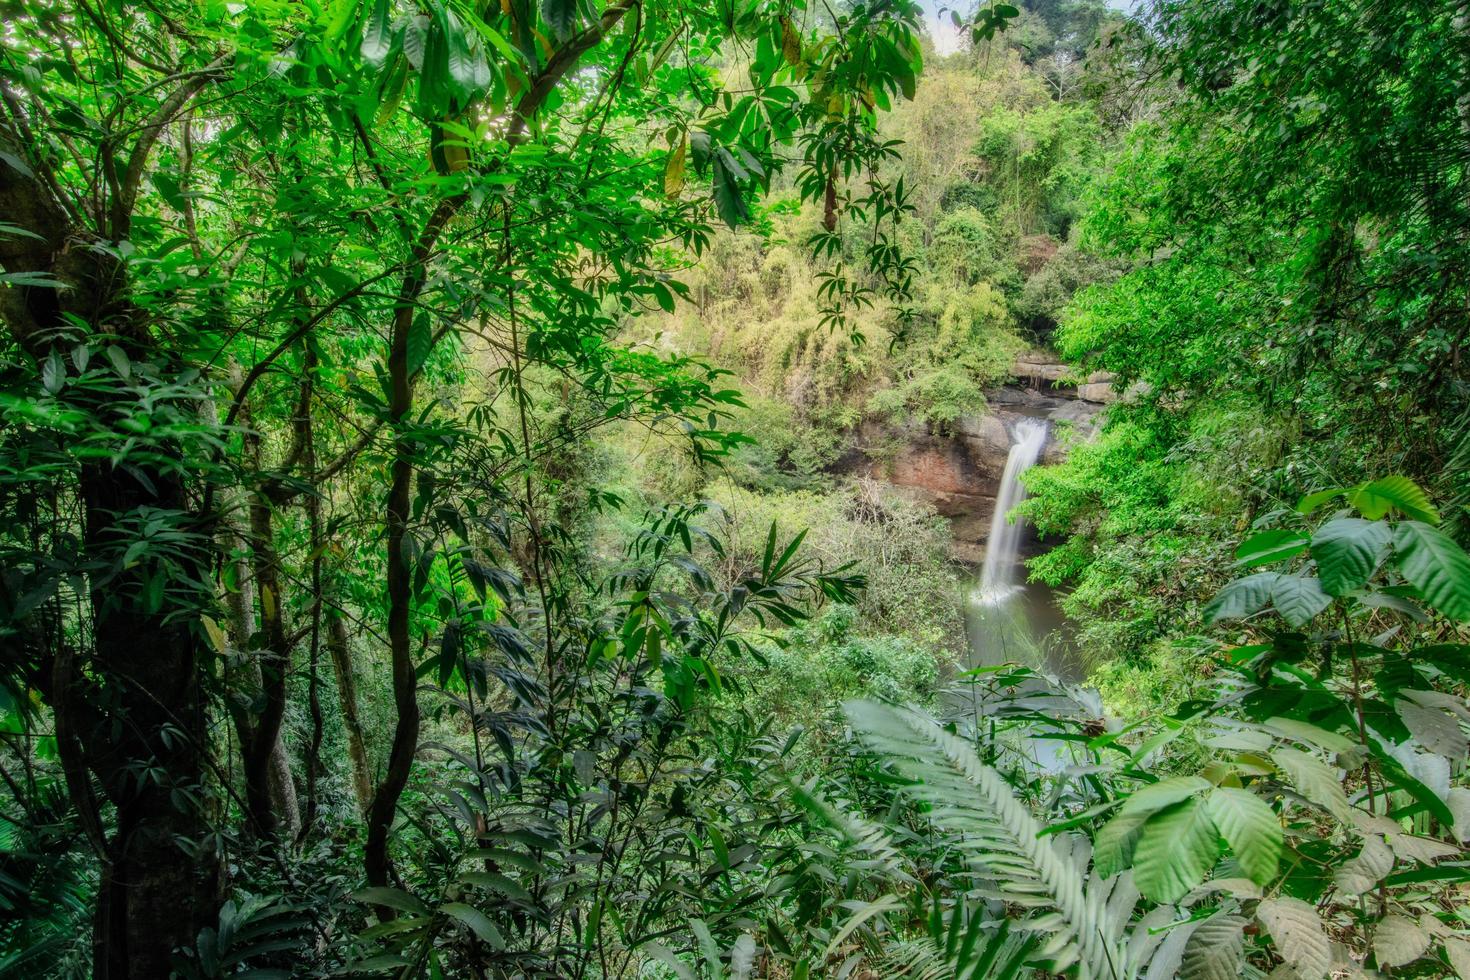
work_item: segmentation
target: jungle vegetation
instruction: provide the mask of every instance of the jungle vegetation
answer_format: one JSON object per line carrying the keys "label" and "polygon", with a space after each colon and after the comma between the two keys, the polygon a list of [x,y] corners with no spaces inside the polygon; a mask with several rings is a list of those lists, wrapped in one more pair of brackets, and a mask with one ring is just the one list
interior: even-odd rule
{"label": "jungle vegetation", "polygon": [[[1470,977],[1470,364],[1470,5],[1459,0],[1150,0],[1128,15],[1099,0],[1036,0],[941,9],[911,0],[12,0],[0,39],[0,975],[9,977],[948,978]],[[1074,384],[1106,376],[1116,395],[1095,424],[1058,432],[1065,452],[1024,475],[1030,496],[1015,510],[1042,538],[1029,574],[1055,591],[1088,678],[1064,683],[1040,660],[977,667],[963,621],[970,571],[951,559],[951,526],[926,503],[852,469],[856,433],[879,464],[913,431],[944,441],[989,415],[1023,352],[1055,351]]]}

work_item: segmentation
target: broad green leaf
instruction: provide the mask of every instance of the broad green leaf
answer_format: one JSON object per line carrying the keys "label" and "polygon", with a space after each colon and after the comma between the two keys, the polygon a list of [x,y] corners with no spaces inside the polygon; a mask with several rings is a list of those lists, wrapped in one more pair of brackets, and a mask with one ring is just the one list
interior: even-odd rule
{"label": "broad green leaf", "polygon": [[432,332],[428,315],[423,312],[412,319],[407,340],[407,365],[410,376],[415,375],[421,370],[427,360],[433,344]]}
{"label": "broad green leaf", "polygon": [[361,889],[353,893],[353,898],[360,902],[387,907],[420,915],[427,915],[431,911],[424,903],[414,896],[399,889],[383,886],[375,886]]}
{"label": "broad green leaf", "polygon": [[389,0],[376,0],[364,26],[360,54],[365,65],[374,70],[379,70],[385,65],[392,47],[393,33],[390,24]]}
{"label": "broad green leaf", "polygon": [[1417,960],[1427,952],[1431,938],[1428,932],[1422,928],[1413,920],[1399,914],[1389,914],[1378,922],[1373,934],[1373,949],[1379,967],[1399,967]]}
{"label": "broad green leaf", "polygon": [[1284,529],[1272,529],[1257,534],[1243,542],[1235,551],[1236,564],[1242,567],[1249,568],[1285,560],[1295,556],[1307,549],[1308,536],[1300,531]]}
{"label": "broad green leaf", "polygon": [[487,89],[491,82],[489,65],[477,39],[470,34],[461,20],[452,10],[446,10],[444,19],[446,34],[448,79],[458,107],[462,110]]}
{"label": "broad green leaf", "polygon": [[1176,776],[1160,780],[1137,790],[1126,800],[1120,810],[1120,814],[1133,814],[1146,816],[1211,788],[1212,784],[1200,776]]}
{"label": "broad green leaf", "polygon": [[1452,619],[1470,622],[1470,558],[1460,546],[1440,530],[1426,523],[1411,520],[1399,523],[1394,535],[1394,545],[1401,571],[1431,606]]}
{"label": "broad green leaf", "polygon": [[1257,612],[1270,601],[1276,581],[1283,576],[1275,572],[1260,572],[1228,583],[1204,609],[1205,621],[1212,623],[1222,620],[1244,618]]}
{"label": "broad green leaf", "polygon": [[1440,516],[1422,489],[1404,476],[1391,476],[1365,484],[1349,494],[1349,501],[1362,515],[1370,520],[1379,520],[1393,510],[1397,510],[1408,518],[1434,524],[1439,523]]}
{"label": "broad green leaf", "polygon": [[1148,818],[1138,841],[1133,865],[1135,883],[1145,897],[1157,902],[1176,902],[1202,882],[1220,856],[1220,835],[1205,806],[1198,799],[1187,799]]}
{"label": "broad green leaf", "polygon": [[472,885],[489,889],[516,901],[531,902],[533,897],[523,886],[503,874],[482,871],[463,873],[461,880]]}
{"label": "broad green leaf", "polygon": [[1371,890],[1385,877],[1392,872],[1394,864],[1394,854],[1387,844],[1377,835],[1365,836],[1363,846],[1355,857],[1347,861],[1335,872],[1334,879],[1339,891],[1348,896],[1355,896]]}
{"label": "broad green leaf", "polygon": [[1255,915],[1273,939],[1277,951],[1296,971],[1302,980],[1320,980],[1327,975],[1332,961],[1330,941],[1315,908],[1300,899],[1285,897],[1263,900],[1257,907]]}
{"label": "broad green leaf", "polygon": [[748,209],[738,182],[738,177],[729,167],[726,161],[730,154],[716,154],[713,159],[713,194],[718,214],[728,227],[735,228],[747,221],[749,217]]}
{"label": "broad green leaf", "polygon": [[1470,942],[1463,939],[1446,937],[1443,942],[1445,953],[1456,976],[1463,980],[1470,980]]}
{"label": "broad green leaf", "polygon": [[707,925],[701,918],[691,918],[688,923],[694,932],[701,952],[713,980],[721,980],[723,973],[722,960],[719,949]]}
{"label": "broad green leaf", "polygon": [[1395,711],[1417,741],[1427,750],[1455,761],[1463,761],[1470,747],[1456,717],[1437,707],[1421,705],[1405,698],[1398,698],[1394,705]]}
{"label": "broad green leaf", "polygon": [[664,174],[664,192],[666,197],[671,198],[679,197],[684,185],[686,164],[689,146],[687,139],[680,139],[678,144],[669,155]]}
{"label": "broad green leaf", "polygon": [[1455,787],[1450,790],[1446,803],[1453,817],[1451,827],[1455,838],[1463,844],[1470,843],[1470,789]]}
{"label": "broad green leaf", "polygon": [[119,376],[125,380],[130,378],[132,367],[130,359],[127,353],[120,345],[113,344],[104,348],[104,353]]}
{"label": "broad green leaf", "polygon": [[729,956],[731,975],[731,980],[748,980],[753,975],[757,950],[757,946],[754,939],[750,933],[742,933],[737,939],[729,951]]}
{"label": "broad green leaf", "polygon": [[1381,561],[1392,539],[1392,529],[1382,521],[1369,521],[1358,518],[1340,518],[1326,523],[1313,534],[1311,541],[1311,554],[1317,565],[1323,591],[1332,596],[1339,596],[1365,585]]}
{"label": "broad green leaf", "polygon": [[674,972],[674,974],[682,980],[694,980],[694,972],[690,969],[689,965],[681,960],[668,948],[656,942],[647,942],[637,948],[655,959]]}
{"label": "broad green leaf", "polygon": [[541,0],[541,13],[543,18],[550,27],[558,41],[563,41],[570,37],[577,25],[577,0]]}
{"label": "broad green leaf", "polygon": [[1335,772],[1312,754],[1294,748],[1284,747],[1271,752],[1271,758],[1290,779],[1295,788],[1304,798],[1326,810],[1344,822],[1350,821],[1352,812],[1345,793]]}
{"label": "broad green leaf", "polygon": [[0,283],[10,286],[19,287],[44,288],[63,290],[71,288],[69,284],[45,272],[24,271],[13,273],[0,273]]}
{"label": "broad green leaf", "polygon": [[1313,513],[1327,503],[1346,492],[1343,488],[1335,488],[1316,492],[1302,497],[1298,503],[1296,508],[1299,513],[1306,515]]}
{"label": "broad green leaf", "polygon": [[1331,597],[1325,592],[1316,577],[1306,576],[1280,575],[1272,585],[1272,600],[1275,610],[1294,627],[1304,626],[1330,605]]}
{"label": "broad green leaf", "polygon": [[493,949],[502,950],[506,947],[503,935],[494,923],[480,911],[463,903],[450,902],[440,906],[440,911],[456,919],[465,925]]}
{"label": "broad green leaf", "polygon": [[1263,724],[1267,729],[1284,737],[1310,744],[1326,750],[1334,755],[1352,751],[1355,743],[1342,735],[1296,719],[1277,716],[1267,719]]}
{"label": "broad green leaf", "polygon": [[1093,860],[1097,873],[1106,879],[1128,868],[1132,864],[1141,832],[1149,814],[1119,814],[1107,822],[1097,833],[1094,840]]}
{"label": "broad green leaf", "polygon": [[1095,837],[1093,857],[1097,873],[1106,879],[1128,868],[1132,862],[1143,825],[1149,817],[1147,813],[1117,815],[1100,829]]}
{"label": "broad green leaf", "polygon": [[1209,816],[1229,845],[1243,871],[1256,883],[1266,887],[1275,878],[1283,845],[1283,830],[1278,818],[1270,806],[1249,790],[1221,786],[1212,791],[1206,799]]}
{"label": "broad green leaf", "polygon": [[1202,923],[1190,937],[1186,946],[1179,976],[1183,980],[1235,980],[1239,974],[1244,951],[1244,930],[1248,920],[1236,915],[1216,914]]}

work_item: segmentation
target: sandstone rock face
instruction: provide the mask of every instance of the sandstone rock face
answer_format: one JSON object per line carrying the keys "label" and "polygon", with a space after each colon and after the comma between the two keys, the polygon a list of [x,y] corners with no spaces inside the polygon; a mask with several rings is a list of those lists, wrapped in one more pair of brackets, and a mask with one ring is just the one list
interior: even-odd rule
{"label": "sandstone rock face", "polygon": [[991,412],[958,420],[952,433],[940,437],[921,424],[864,423],[854,434],[853,446],[835,468],[839,472],[873,478],[901,489],[930,504],[952,523],[954,558],[968,562],[981,562],[1016,420],[1023,417],[1048,419],[1051,430],[1041,457],[1043,463],[1061,462],[1072,446],[1092,438],[1100,422],[1099,412],[1118,399],[1110,372],[1093,372],[1080,384],[1070,377],[1069,368],[1047,352],[1030,352],[1020,356],[1012,370],[1018,382],[986,393]]}
{"label": "sandstone rock face", "polygon": [[1090,383],[1079,385],[1076,390],[1078,399],[1104,404],[1110,403],[1116,400],[1117,396],[1111,382],[1102,382],[1098,383]]}
{"label": "sandstone rock face", "polygon": [[1114,375],[1109,372],[1092,372],[1081,384],[1072,378],[1068,366],[1049,354],[1042,352],[1029,352],[1019,356],[1011,371],[1019,383],[1035,390],[1063,397],[1072,397],[1100,404],[1108,404],[1118,399],[1113,387]]}
{"label": "sandstone rock face", "polygon": [[1011,430],[1019,417],[1046,418],[1053,427],[1041,460],[1051,464],[1063,460],[1071,444],[1091,438],[1101,404],[1022,388],[1004,388],[991,393],[992,414],[960,418],[951,435],[938,436],[920,424],[901,425],[866,423],[856,432],[853,448],[836,467],[839,471],[876,479],[898,488],[927,503],[951,522],[954,558],[976,564],[982,560],[1000,482],[1011,445]]}

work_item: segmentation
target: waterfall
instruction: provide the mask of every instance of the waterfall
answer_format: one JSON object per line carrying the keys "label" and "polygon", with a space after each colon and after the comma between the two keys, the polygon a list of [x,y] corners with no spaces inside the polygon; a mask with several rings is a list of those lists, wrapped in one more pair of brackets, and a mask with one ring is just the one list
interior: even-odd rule
{"label": "waterfall", "polygon": [[978,591],[978,599],[985,604],[999,604],[1018,590],[1019,561],[1018,555],[1023,527],[1021,521],[1010,522],[1008,512],[1025,498],[1025,491],[1020,481],[1021,475],[1036,463],[1045,444],[1048,433],[1047,422],[1041,419],[1021,418],[1015,424],[1010,448],[997,494]]}

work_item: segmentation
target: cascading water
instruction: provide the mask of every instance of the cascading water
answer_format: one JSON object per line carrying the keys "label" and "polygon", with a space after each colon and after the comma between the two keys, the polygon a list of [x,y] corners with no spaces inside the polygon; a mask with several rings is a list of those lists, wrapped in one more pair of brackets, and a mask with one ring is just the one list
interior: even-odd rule
{"label": "cascading water", "polygon": [[1048,423],[1043,419],[1021,418],[1015,424],[1011,444],[997,494],[977,595],[978,602],[990,605],[1000,604],[1019,590],[1019,551],[1023,528],[1021,521],[1008,520],[1009,511],[1025,498],[1025,490],[1020,480],[1021,475],[1036,463],[1045,445],[1048,434]]}

